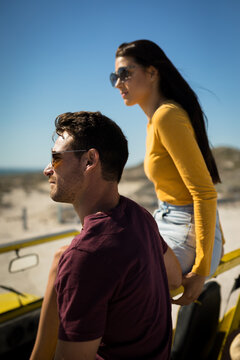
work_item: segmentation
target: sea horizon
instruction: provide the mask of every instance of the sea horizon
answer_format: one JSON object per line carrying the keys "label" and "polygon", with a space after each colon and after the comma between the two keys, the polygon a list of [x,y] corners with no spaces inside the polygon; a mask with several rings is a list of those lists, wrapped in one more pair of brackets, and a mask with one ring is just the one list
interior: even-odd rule
{"label": "sea horizon", "polygon": [[44,170],[43,169],[39,168],[34,168],[16,167],[0,167],[0,175],[16,175],[28,173],[40,173]]}

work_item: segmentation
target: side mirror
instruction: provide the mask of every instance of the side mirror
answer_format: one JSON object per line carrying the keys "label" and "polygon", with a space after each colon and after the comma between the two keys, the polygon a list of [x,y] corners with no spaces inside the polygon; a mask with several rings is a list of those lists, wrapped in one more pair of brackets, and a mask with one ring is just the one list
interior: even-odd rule
{"label": "side mirror", "polygon": [[10,273],[14,273],[26,270],[33,267],[37,266],[39,263],[39,258],[38,254],[29,254],[21,256],[18,255],[18,251],[17,253],[17,257],[11,260],[9,264],[9,271]]}

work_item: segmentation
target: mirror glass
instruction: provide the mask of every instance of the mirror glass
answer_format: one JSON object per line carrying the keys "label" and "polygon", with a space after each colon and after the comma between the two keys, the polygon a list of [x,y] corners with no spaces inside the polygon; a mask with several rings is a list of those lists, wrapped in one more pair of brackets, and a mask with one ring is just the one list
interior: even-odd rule
{"label": "mirror glass", "polygon": [[37,254],[29,254],[27,255],[21,256],[13,259],[10,261],[9,268],[9,272],[12,273],[23,271],[30,268],[37,266],[39,261],[38,256]]}

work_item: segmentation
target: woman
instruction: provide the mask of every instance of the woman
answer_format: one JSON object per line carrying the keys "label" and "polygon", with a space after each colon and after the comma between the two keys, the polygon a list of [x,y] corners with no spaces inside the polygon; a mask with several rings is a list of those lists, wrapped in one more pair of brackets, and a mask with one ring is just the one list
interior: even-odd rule
{"label": "woman", "polygon": [[147,176],[154,184],[159,203],[159,207],[154,214],[161,234],[165,240],[175,253],[182,267],[184,294],[175,303],[182,305],[186,305],[198,298],[206,277],[214,273],[219,263],[222,252],[222,238],[217,211],[217,196],[214,184],[220,182],[217,167],[210,149],[206,132],[203,112],[200,106],[196,95],[162,50],[153,42],[146,40],[139,40],[120,45],[116,53],[115,66],[116,72],[110,75],[110,80],[113,86],[118,88],[125,104],[129,106],[138,104],[147,116],[148,122],[147,127],[146,152],[144,167]]}

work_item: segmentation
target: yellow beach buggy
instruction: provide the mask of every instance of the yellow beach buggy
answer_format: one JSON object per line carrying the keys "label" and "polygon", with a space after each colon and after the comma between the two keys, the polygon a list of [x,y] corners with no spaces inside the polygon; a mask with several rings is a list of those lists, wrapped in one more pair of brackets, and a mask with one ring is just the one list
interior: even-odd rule
{"label": "yellow beach buggy", "polygon": [[[37,330],[43,296],[43,289],[39,294],[39,277],[43,272],[45,277],[42,281],[44,290],[46,279],[53,254],[62,245],[70,242],[73,237],[78,234],[78,230],[70,230],[65,232],[18,241],[0,245],[1,272],[0,277],[0,360],[14,359],[23,360],[28,360],[32,350]],[[179,311],[173,338],[171,360],[223,360],[229,359],[229,345],[236,333],[240,331],[240,294],[236,299],[234,306],[229,309],[220,317],[220,307],[221,303],[220,286],[216,278],[221,274],[232,269],[240,264],[240,249],[225,254],[213,278],[206,283],[198,301],[188,306],[181,307]],[[229,295],[240,287],[240,276],[233,282],[232,290]],[[179,294],[182,289],[178,289],[171,296]],[[50,248],[50,243],[56,244]],[[25,290],[29,284],[29,291]]]}

